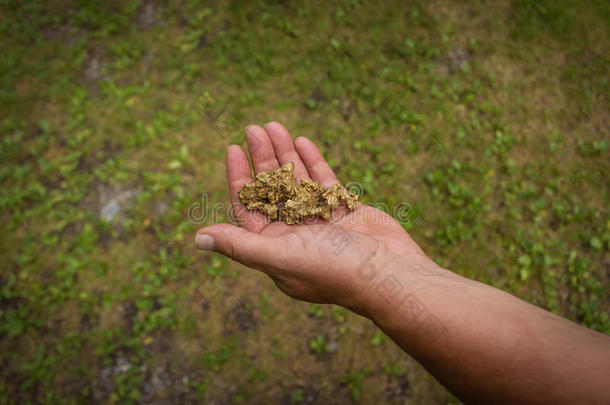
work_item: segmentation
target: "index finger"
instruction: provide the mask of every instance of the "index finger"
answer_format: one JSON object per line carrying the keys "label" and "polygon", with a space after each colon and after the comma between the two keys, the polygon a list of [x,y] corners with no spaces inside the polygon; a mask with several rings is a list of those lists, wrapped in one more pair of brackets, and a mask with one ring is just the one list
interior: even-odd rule
{"label": "index finger", "polygon": [[253,182],[250,170],[250,165],[247,156],[243,150],[239,145],[230,145],[227,150],[226,165],[229,188],[229,192],[234,214],[240,225],[249,230],[255,232],[259,232],[269,221],[264,215],[257,211],[248,211],[239,199],[238,193],[244,184]]}

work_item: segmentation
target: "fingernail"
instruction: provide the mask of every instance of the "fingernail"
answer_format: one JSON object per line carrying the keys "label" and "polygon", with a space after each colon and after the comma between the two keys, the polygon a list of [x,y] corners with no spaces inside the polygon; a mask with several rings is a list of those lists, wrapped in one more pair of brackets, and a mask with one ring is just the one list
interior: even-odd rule
{"label": "fingernail", "polygon": [[214,240],[212,236],[207,234],[200,234],[196,236],[195,241],[197,248],[205,250],[212,250],[214,246]]}

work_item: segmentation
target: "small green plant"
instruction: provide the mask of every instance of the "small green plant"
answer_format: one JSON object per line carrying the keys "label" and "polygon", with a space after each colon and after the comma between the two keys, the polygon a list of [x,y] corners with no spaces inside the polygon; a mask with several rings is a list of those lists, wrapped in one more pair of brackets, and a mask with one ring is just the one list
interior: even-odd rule
{"label": "small green plant", "polygon": [[324,312],[321,306],[317,304],[311,304],[309,307],[308,311],[308,315],[312,317],[316,317],[318,318],[323,316],[324,314]]}
{"label": "small green plant", "polygon": [[298,404],[303,402],[304,398],[304,393],[302,389],[298,388],[292,391],[290,395],[290,403],[293,404]]}
{"label": "small green plant", "polygon": [[332,315],[336,322],[341,323],[345,322],[348,314],[349,312],[348,310],[342,307],[336,306],[334,306],[332,310]]}
{"label": "small green plant", "polygon": [[327,345],[326,338],[322,335],[318,335],[310,341],[309,345],[310,349],[312,349],[315,354],[320,355],[321,355],[328,352],[329,350],[328,343]]}
{"label": "small green plant", "polygon": [[228,344],[222,344],[217,351],[212,351],[205,353],[202,359],[202,362],[205,368],[212,371],[219,371],[222,365],[228,361],[232,355],[235,350],[236,346],[236,340],[235,338]]}
{"label": "small green plant", "polygon": [[282,341],[280,337],[276,335],[275,334],[272,338],[271,343],[269,350],[272,355],[279,359],[285,359],[286,355],[280,348],[282,344]]}
{"label": "small green plant", "polygon": [[592,141],[588,142],[583,140],[578,141],[579,152],[584,156],[596,156],[601,154],[607,150],[610,144],[608,140],[600,141]]}
{"label": "small green plant", "polygon": [[363,387],[363,380],[370,372],[366,369],[359,372],[349,372],[341,378],[341,382],[346,386],[352,399],[356,401],[360,399],[362,393]]}
{"label": "small green plant", "polygon": [[387,338],[381,331],[377,330],[373,336],[370,341],[373,346],[378,346],[382,344],[383,342],[387,340]]}
{"label": "small green plant", "polygon": [[387,375],[392,376],[403,376],[405,373],[405,368],[399,365],[395,364],[393,365],[387,365],[384,369],[384,371]]}

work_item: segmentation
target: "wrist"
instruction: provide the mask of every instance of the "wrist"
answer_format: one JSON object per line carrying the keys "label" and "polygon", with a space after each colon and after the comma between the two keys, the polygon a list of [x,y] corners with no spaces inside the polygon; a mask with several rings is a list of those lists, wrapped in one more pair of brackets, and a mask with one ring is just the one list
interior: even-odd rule
{"label": "wrist", "polygon": [[440,278],[449,277],[460,277],[443,269],[423,254],[418,253],[395,255],[386,252],[382,254],[373,254],[365,256],[354,271],[356,278],[357,289],[349,302],[339,303],[343,306],[370,319],[378,325],[383,324],[400,314],[401,304],[405,301],[409,302],[414,296],[416,290]]}

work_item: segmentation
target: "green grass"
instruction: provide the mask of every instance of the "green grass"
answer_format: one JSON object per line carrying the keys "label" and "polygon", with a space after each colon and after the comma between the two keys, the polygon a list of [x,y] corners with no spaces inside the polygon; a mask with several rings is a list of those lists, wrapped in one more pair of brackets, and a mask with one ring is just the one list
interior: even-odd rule
{"label": "green grass", "polygon": [[[456,1],[372,3],[355,0],[335,2],[218,2],[180,1],[165,5],[144,2],[30,1],[20,4],[0,0],[0,185],[0,207],[2,218],[0,289],[0,403],[170,402],[250,402],[256,398],[268,403],[416,402],[446,402],[455,400],[416,363],[378,333],[372,324],[339,308],[295,302],[281,294],[270,280],[223,258],[194,250],[191,237],[198,226],[187,221],[187,210],[205,194],[209,208],[216,202],[219,220],[225,220],[228,201],[224,173],[224,151],[231,142],[243,143],[245,125],[276,120],[317,142],[343,183],[357,182],[367,203],[384,203],[436,262],[461,274],[501,288],[588,327],[610,334],[608,272],[610,265],[609,101],[610,8],[604,1],[518,1],[488,4]],[[99,213],[114,197],[122,211],[108,224]],[[408,379],[409,389],[398,395],[387,394]]]}

